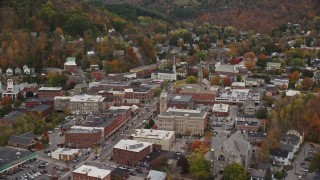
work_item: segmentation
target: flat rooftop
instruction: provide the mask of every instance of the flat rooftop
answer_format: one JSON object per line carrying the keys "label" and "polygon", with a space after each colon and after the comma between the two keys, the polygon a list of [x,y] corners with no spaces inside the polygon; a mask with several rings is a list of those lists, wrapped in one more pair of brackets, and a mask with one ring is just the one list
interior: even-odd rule
{"label": "flat rooftop", "polygon": [[81,166],[72,172],[75,172],[73,173],[83,174],[87,174],[87,176],[97,178],[102,179],[109,175],[110,173],[111,175],[111,171],[110,170],[102,169],[98,168],[94,166],[84,165]]}
{"label": "flat rooftop", "polygon": [[192,99],[192,95],[188,95],[174,94],[168,94],[167,97],[167,101],[169,101],[171,103],[179,103],[183,102],[186,103],[191,101]]}
{"label": "flat rooftop", "polygon": [[42,87],[37,90],[39,91],[61,91],[62,89],[62,87]]}
{"label": "flat rooftop", "polygon": [[125,150],[135,152],[139,152],[149,146],[152,146],[152,143],[147,142],[143,142],[135,140],[130,140],[128,139],[126,140],[123,139],[119,141],[113,148]]}
{"label": "flat rooftop", "polygon": [[176,133],[173,131],[155,130],[151,129],[136,129],[135,132],[130,136],[133,136],[133,138],[137,138],[154,139],[162,140],[165,139],[169,139]]}
{"label": "flat rooftop", "polygon": [[69,133],[79,134],[77,133],[82,134],[89,134],[98,133],[102,131],[98,129],[93,129],[91,130],[87,129],[83,129],[72,128],[66,132]]}
{"label": "flat rooftop", "polygon": [[37,154],[33,152],[31,152],[27,150],[19,149],[8,147],[0,147],[0,173],[5,170],[9,168],[14,164],[17,164],[33,158],[37,156]]}
{"label": "flat rooftop", "polygon": [[183,109],[179,109],[171,108],[172,107],[168,108],[165,112],[161,114],[162,116],[162,114],[172,116],[176,116],[193,117],[204,117],[207,113],[205,111],[197,110]]}
{"label": "flat rooftop", "polygon": [[77,95],[73,96],[70,100],[70,102],[100,102],[104,101],[105,98],[100,95],[94,95],[84,94],[80,94],[82,95]]}
{"label": "flat rooftop", "polygon": [[73,155],[79,153],[80,149],[74,149],[62,148],[59,148],[53,152],[56,153],[67,155]]}
{"label": "flat rooftop", "polygon": [[215,112],[228,112],[229,110],[229,105],[227,104],[214,104],[212,108],[212,111]]}

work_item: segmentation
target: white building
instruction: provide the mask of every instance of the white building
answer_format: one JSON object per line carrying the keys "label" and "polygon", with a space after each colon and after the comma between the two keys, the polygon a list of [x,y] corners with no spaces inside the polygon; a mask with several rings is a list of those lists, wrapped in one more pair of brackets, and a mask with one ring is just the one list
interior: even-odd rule
{"label": "white building", "polygon": [[81,165],[80,167],[73,171],[73,178],[74,180],[87,179],[111,179],[111,172],[110,170],[102,169],[98,168],[94,166],[85,165]]}
{"label": "white building", "polygon": [[80,151],[80,149],[72,149],[62,148],[58,148],[58,149],[52,152],[51,157],[58,160],[62,160],[67,161],[75,159],[78,155]]}
{"label": "white building", "polygon": [[279,70],[281,66],[281,63],[271,62],[267,62],[266,70]]}
{"label": "white building", "polygon": [[71,115],[72,114],[88,114],[90,113],[97,114],[107,109],[107,105],[106,98],[103,97],[99,95],[94,95],[83,94],[79,95],[76,95],[72,97],[56,96],[54,99],[54,107],[56,111],[60,111],[65,109],[66,108],[70,108]]}
{"label": "white building", "polygon": [[150,170],[147,176],[147,179],[150,180],[165,180],[167,176],[168,175],[164,172],[154,170]]}
{"label": "white building", "polygon": [[288,88],[289,82],[289,80],[287,79],[276,79],[269,81],[275,85],[275,86],[280,87],[284,84],[286,88]]}
{"label": "white building", "polygon": [[229,105],[227,104],[214,104],[212,108],[212,113],[218,116],[227,116],[229,112]]}
{"label": "white building", "polygon": [[225,89],[224,91],[220,91],[216,96],[215,98],[215,102],[220,103],[226,103],[237,104],[241,104],[247,100],[248,98],[252,98],[254,102],[258,104],[260,101],[260,93],[257,92],[257,93],[250,92],[250,89]]}
{"label": "white building", "polygon": [[149,142],[153,143],[157,145],[160,145],[162,150],[169,150],[172,148],[173,144],[175,141],[175,132],[173,131],[154,130],[152,130],[154,129],[136,129],[134,133],[134,134],[130,135],[132,136],[134,140],[136,140],[144,142]]}

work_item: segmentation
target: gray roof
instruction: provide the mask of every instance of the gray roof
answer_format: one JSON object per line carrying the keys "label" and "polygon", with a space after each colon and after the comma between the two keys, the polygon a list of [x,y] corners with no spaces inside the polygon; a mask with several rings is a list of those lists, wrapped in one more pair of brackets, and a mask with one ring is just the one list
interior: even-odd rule
{"label": "gray roof", "polygon": [[245,99],[247,100],[243,102],[244,107],[245,106],[252,105],[254,106],[255,104],[254,100],[251,98],[247,98],[249,99]]}
{"label": "gray roof", "polygon": [[243,134],[239,131],[238,131],[233,134],[225,141],[224,140],[223,146],[225,150],[229,152],[230,155],[234,155],[238,156],[243,155],[247,155],[248,151],[251,147],[250,143],[246,140]]}
{"label": "gray roof", "polygon": [[[9,147],[0,147],[0,159],[3,161],[0,161],[0,172],[4,169],[8,168],[9,163],[10,164],[14,164],[21,163],[21,160],[24,159],[26,160],[34,157],[37,156],[36,153],[31,152],[26,150],[17,149]],[[20,154],[19,159],[17,156],[17,152],[21,153]]]}
{"label": "gray roof", "polygon": [[165,69],[161,70],[159,70],[158,73],[162,73],[171,74],[175,73],[171,70]]}
{"label": "gray roof", "polygon": [[88,84],[86,83],[80,83],[82,84],[78,84],[74,87],[77,88],[87,88],[88,86]]}
{"label": "gray roof", "polygon": [[71,129],[66,132],[68,133],[77,133],[81,134],[79,133],[88,134],[97,133],[101,131],[100,129],[95,129],[91,130],[85,129]]}
{"label": "gray roof", "polygon": [[11,111],[8,115],[3,118],[3,119],[8,120],[9,120],[13,121],[21,115],[23,115],[23,113],[19,111]]}
{"label": "gray roof", "polygon": [[271,149],[270,151],[270,155],[271,155],[275,157],[287,158],[288,157],[289,151],[283,150],[279,149],[281,150],[277,149]]}
{"label": "gray roof", "polygon": [[267,170],[269,167],[271,171],[272,165],[267,163],[259,162],[258,165],[258,169],[263,170]]}
{"label": "gray roof", "polygon": [[300,138],[298,136],[291,134],[290,135],[286,135],[281,137],[280,139],[283,143],[288,144],[298,145],[300,142]]}
{"label": "gray roof", "polygon": [[252,133],[248,132],[248,138],[263,138],[267,137],[267,133],[266,133],[262,131],[256,131],[258,132],[254,132]]}
{"label": "gray roof", "polygon": [[251,172],[251,177],[256,178],[264,179],[266,171],[264,170],[260,170],[252,169]]}
{"label": "gray roof", "polygon": [[41,104],[31,109],[30,111],[35,111],[39,112],[40,111],[44,111],[50,108],[51,106],[52,105]]}
{"label": "gray roof", "polygon": [[20,136],[13,135],[9,138],[8,143],[8,144],[12,143],[21,145],[26,146],[30,146],[32,144],[33,138],[29,138]]}
{"label": "gray roof", "polygon": [[291,144],[286,144],[280,143],[280,149],[285,150],[291,152],[293,152],[294,148],[295,147]]}
{"label": "gray roof", "polygon": [[29,138],[33,138],[31,139],[35,138],[36,138],[36,137],[33,132],[28,132],[26,133],[21,135],[21,137]]}

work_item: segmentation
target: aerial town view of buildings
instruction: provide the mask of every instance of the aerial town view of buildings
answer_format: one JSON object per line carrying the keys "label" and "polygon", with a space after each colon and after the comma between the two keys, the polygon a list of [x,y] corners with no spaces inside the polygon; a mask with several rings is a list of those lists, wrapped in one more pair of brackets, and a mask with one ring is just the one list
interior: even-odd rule
{"label": "aerial town view of buildings", "polygon": [[28,180],[33,179],[116,180],[120,179],[139,180],[214,180],[270,180],[281,179],[296,180],[300,179],[313,180],[320,179],[320,29],[319,2],[315,0],[295,1],[258,0],[236,1],[203,1],[197,0],[183,1],[95,0],[45,1],[11,0],[0,2],[0,179]]}

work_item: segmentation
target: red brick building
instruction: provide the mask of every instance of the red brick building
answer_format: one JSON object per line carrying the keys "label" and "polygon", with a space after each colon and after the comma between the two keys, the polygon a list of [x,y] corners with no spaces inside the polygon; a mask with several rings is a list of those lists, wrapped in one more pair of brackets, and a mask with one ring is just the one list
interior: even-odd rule
{"label": "red brick building", "polygon": [[25,107],[28,109],[30,109],[37,106],[41,104],[40,100],[38,99],[27,99],[25,102]]}
{"label": "red brick building", "polygon": [[67,57],[66,62],[64,64],[64,70],[67,72],[75,73],[77,72],[77,68],[76,59],[75,57]]}
{"label": "red brick building", "polygon": [[216,92],[212,90],[206,88],[206,87],[195,84],[181,84],[183,85],[179,85],[176,89],[176,94],[187,95],[192,95],[193,102],[196,104],[213,105],[215,100]]}
{"label": "red brick building", "polygon": [[110,170],[102,169],[98,168],[94,166],[84,165],[80,166],[80,167],[73,171],[73,180],[111,180],[111,172]]}
{"label": "red brick building", "polygon": [[89,130],[87,129],[71,129],[65,132],[65,145],[69,147],[80,148],[92,148],[99,145],[100,142],[102,138],[102,131],[98,129]]}
{"label": "red brick building", "polygon": [[31,113],[38,117],[42,118],[45,117],[50,114],[54,111],[54,109],[52,105],[41,104],[37,106],[36,106],[29,110],[29,113]]}
{"label": "red brick building", "polygon": [[100,116],[89,116],[87,120],[88,120],[84,125],[84,126],[91,127],[102,127],[104,128],[104,132],[103,136],[105,137],[109,137],[113,132],[117,131],[119,127],[125,123],[131,116],[132,115],[131,111],[131,107],[127,106],[122,106],[118,107],[114,106],[111,106],[108,110],[104,111]]}
{"label": "red brick building", "polygon": [[64,96],[64,92],[62,88],[63,87],[42,87],[38,89],[38,98],[52,98],[52,99],[56,96]]}
{"label": "red brick building", "polygon": [[135,166],[140,162],[138,161],[149,155],[152,151],[152,143],[146,142],[140,142],[136,140],[131,140],[127,139],[129,140],[122,140],[113,147],[113,158],[115,162],[121,164],[131,166]]}
{"label": "red brick building", "polygon": [[235,125],[235,129],[240,130],[242,130],[248,132],[252,131],[254,132],[258,131],[259,127],[259,122],[255,121],[236,121]]}

